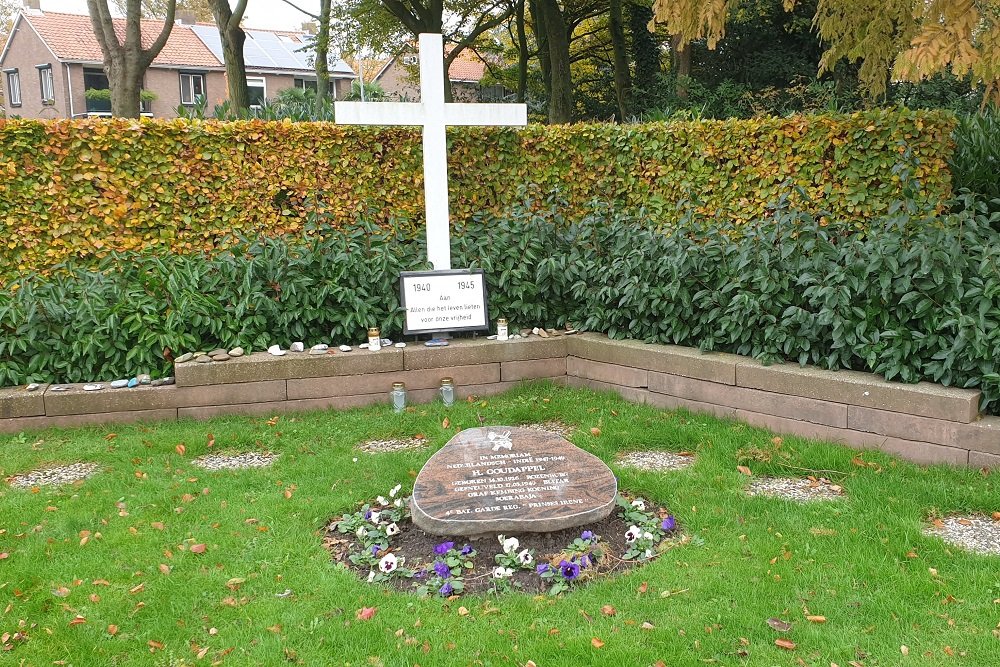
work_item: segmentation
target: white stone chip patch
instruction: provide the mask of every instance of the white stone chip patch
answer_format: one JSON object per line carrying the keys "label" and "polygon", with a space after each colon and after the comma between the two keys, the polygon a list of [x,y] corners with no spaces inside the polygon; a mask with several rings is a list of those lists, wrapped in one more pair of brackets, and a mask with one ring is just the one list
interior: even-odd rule
{"label": "white stone chip patch", "polygon": [[544,422],[524,424],[518,427],[536,431],[551,433],[566,438],[576,432],[577,427],[566,424],[558,420],[549,420]]}
{"label": "white stone chip patch", "polygon": [[843,489],[824,478],[815,479],[803,478],[784,478],[763,476],[752,478],[747,488],[747,494],[751,496],[762,496],[780,498],[801,502],[838,500],[844,497]]}
{"label": "white stone chip patch", "polygon": [[379,440],[371,440],[360,443],[356,448],[368,453],[385,453],[413,449],[426,446],[428,442],[426,438],[414,438],[402,438]]}
{"label": "white stone chip patch", "polygon": [[695,462],[695,457],[691,455],[682,455],[670,452],[660,451],[639,451],[629,453],[619,458],[618,464],[624,467],[628,467],[650,471],[671,471],[680,470],[691,467]]}
{"label": "white stone chip patch", "polygon": [[995,521],[988,517],[977,515],[957,516],[945,518],[940,521],[944,525],[925,527],[924,534],[930,536],[938,537],[951,544],[977,553],[991,555],[1000,555],[1000,521]]}
{"label": "white stone chip patch", "polygon": [[270,466],[281,454],[266,452],[246,452],[239,454],[214,453],[202,456],[193,460],[193,465],[208,470],[225,470],[259,468]]}
{"label": "white stone chip patch", "polygon": [[35,470],[19,475],[10,476],[6,481],[13,487],[29,489],[38,486],[46,486],[68,484],[83,480],[96,473],[99,469],[99,464],[82,462],[61,466],[55,466]]}

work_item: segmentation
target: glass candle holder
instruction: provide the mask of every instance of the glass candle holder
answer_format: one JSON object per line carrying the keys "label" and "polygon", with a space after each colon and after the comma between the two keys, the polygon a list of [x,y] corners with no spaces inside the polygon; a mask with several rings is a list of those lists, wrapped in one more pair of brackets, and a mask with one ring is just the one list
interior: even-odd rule
{"label": "glass candle holder", "polygon": [[402,382],[394,382],[390,394],[391,400],[394,412],[401,413],[406,409],[406,393],[405,384]]}
{"label": "glass candle holder", "polygon": [[380,331],[376,326],[368,329],[368,342],[370,351],[379,351],[381,348],[381,340]]}
{"label": "glass candle holder", "polygon": [[509,338],[508,323],[506,319],[502,318],[497,320],[497,341],[507,341]]}
{"label": "glass candle holder", "polygon": [[449,377],[446,377],[441,379],[441,384],[439,391],[443,403],[446,407],[450,407],[454,404],[455,398],[455,391],[453,379]]}

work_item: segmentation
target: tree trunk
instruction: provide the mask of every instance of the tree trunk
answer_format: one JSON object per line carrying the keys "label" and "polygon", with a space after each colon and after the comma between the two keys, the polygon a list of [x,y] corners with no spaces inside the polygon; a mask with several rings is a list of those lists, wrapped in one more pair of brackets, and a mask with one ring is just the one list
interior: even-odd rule
{"label": "tree trunk", "polygon": [[517,80],[517,84],[516,101],[520,103],[525,102],[526,96],[529,54],[525,25],[525,0],[518,0],[515,12],[515,19],[517,35],[518,49]]}
{"label": "tree trunk", "polygon": [[614,78],[616,95],[618,107],[618,122],[625,122],[632,114],[632,101],[631,80],[622,12],[622,0],[610,0],[609,13],[609,25],[614,61]]}
{"label": "tree trunk", "polygon": [[655,103],[655,91],[658,84],[657,78],[660,71],[660,51],[656,41],[648,29],[648,24],[653,15],[649,5],[630,2],[625,9],[631,41],[631,53],[635,66],[635,74],[633,82],[632,97],[634,108],[640,112],[650,109]]}
{"label": "tree trunk", "polygon": [[551,69],[548,40],[545,24],[542,18],[542,13],[538,6],[538,0],[528,0],[538,56],[545,94],[546,104],[551,98]]}
{"label": "tree trunk", "polygon": [[140,94],[144,70],[129,66],[129,58],[117,58],[112,61],[107,71],[111,93],[111,112],[113,116],[127,118],[140,118]]}
{"label": "tree trunk", "polygon": [[209,0],[220,36],[226,72],[228,99],[233,110],[238,112],[249,108],[249,96],[246,79],[246,70],[243,50],[246,36],[240,24],[246,7],[246,0],[241,0],[235,11],[229,5],[228,0]]}
{"label": "tree trunk", "polygon": [[317,94],[316,101],[318,114],[329,94],[329,86],[330,78],[329,73],[328,58],[330,39],[330,26],[331,0],[321,0],[317,34],[315,44],[315,69],[317,77]]}
{"label": "tree trunk", "polygon": [[541,16],[541,20],[544,25],[547,38],[551,81],[549,105],[549,122],[554,124],[571,122],[573,113],[573,94],[570,61],[568,28],[557,0],[536,0]]}
{"label": "tree trunk", "polygon": [[679,98],[685,100],[688,98],[688,82],[691,72],[691,55],[690,44],[683,42],[679,35],[673,35],[671,39],[671,49],[673,61],[673,72],[675,80],[675,95]]}

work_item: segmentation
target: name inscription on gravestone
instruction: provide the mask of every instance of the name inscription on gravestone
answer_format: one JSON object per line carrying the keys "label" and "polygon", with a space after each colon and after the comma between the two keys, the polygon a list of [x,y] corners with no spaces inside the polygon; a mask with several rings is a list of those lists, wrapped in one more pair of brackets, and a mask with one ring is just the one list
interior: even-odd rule
{"label": "name inscription on gravestone", "polygon": [[428,532],[444,535],[461,535],[509,531],[546,532],[593,522],[607,516],[613,508],[617,492],[617,480],[604,462],[557,435],[522,428],[492,427],[463,430],[427,462],[416,479],[411,505],[414,523]]}

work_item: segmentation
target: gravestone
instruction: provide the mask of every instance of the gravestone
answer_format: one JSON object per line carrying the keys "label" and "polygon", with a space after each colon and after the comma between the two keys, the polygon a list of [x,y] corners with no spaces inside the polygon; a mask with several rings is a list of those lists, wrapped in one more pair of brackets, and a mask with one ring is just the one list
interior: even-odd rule
{"label": "gravestone", "polygon": [[549,532],[595,522],[609,515],[614,507],[617,494],[617,480],[604,462],[558,435],[524,428],[488,427],[462,430],[427,461],[416,478],[411,501],[412,521],[422,529],[435,535],[475,535],[484,533]]}

